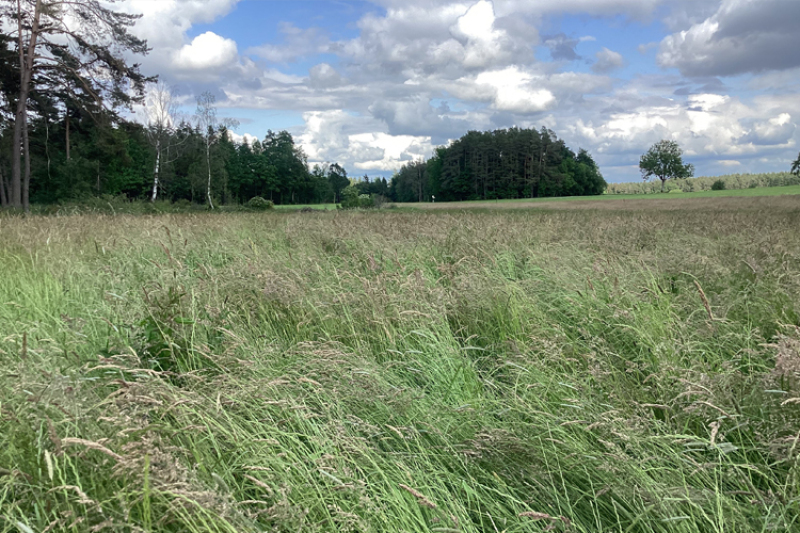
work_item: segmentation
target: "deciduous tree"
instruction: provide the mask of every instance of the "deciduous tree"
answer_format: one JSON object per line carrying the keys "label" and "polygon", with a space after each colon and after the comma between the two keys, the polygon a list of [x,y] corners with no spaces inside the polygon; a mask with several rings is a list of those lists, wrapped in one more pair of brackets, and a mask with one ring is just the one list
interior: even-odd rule
{"label": "deciduous tree", "polygon": [[160,184],[163,165],[167,163],[165,156],[169,151],[171,141],[176,140],[174,133],[174,127],[176,108],[172,91],[169,86],[162,82],[160,82],[151,87],[146,104],[146,108],[148,128],[148,137],[155,150],[155,162],[153,174],[153,184],[150,196],[150,201],[155,202],[157,198]]}
{"label": "deciduous tree", "polygon": [[197,109],[195,115],[197,119],[199,128],[204,138],[206,158],[207,176],[206,199],[210,209],[214,209],[212,196],[211,146],[217,126],[215,100],[215,96],[209,92],[203,92],[197,99]]}
{"label": "deciduous tree", "polygon": [[666,181],[670,179],[685,178],[693,177],[694,171],[694,166],[690,164],[684,164],[682,158],[682,150],[677,142],[670,140],[662,140],[651,147],[640,159],[640,169],[643,179],[647,180],[654,176],[661,180],[662,183],[661,192],[664,192]]}

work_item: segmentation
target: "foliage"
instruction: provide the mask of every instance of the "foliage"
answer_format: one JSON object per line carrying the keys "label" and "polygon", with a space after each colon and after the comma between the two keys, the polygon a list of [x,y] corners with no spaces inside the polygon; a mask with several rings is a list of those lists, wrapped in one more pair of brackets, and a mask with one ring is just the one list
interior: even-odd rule
{"label": "foliage", "polygon": [[[206,135],[186,122],[170,128],[162,128],[155,137],[152,128],[129,122],[114,124],[75,110],[70,121],[70,160],[66,157],[66,123],[50,123],[44,118],[33,121],[30,127],[32,159],[31,202],[43,204],[79,201],[104,195],[115,197],[122,195],[130,199],[152,199],[157,152],[155,140],[159,140],[161,151],[156,197],[173,202],[184,200],[199,204],[207,201],[208,169],[206,157]],[[288,132],[269,133],[263,141],[238,145],[233,142],[226,127],[220,127],[212,132],[208,149],[212,177],[211,188],[212,197],[224,204],[242,205],[257,195],[278,204],[304,204],[330,202],[333,196],[326,173],[308,172],[305,155]],[[0,153],[7,154],[10,131],[7,124],[5,130],[0,125]],[[10,171],[9,158],[0,155],[0,176],[7,176]]]}
{"label": "foliage", "polygon": [[799,153],[797,159],[793,162],[791,170],[792,174],[796,175],[796,176],[800,177],[800,155]]}
{"label": "foliage", "polygon": [[330,187],[334,195],[334,202],[339,201],[344,202],[343,191],[350,185],[350,181],[347,176],[347,172],[338,164],[335,163],[327,168],[327,177]]}
{"label": "foliage", "polygon": [[394,176],[390,185],[390,195],[394,201],[409,202],[430,201],[433,195],[437,201],[453,201],[588,195],[603,194],[606,184],[596,164],[589,153],[581,149],[577,155],[558,139],[555,133],[546,129],[540,130],[512,128],[487,132],[470,131],[465,136],[446,147],[437,148],[432,159],[425,163],[420,161],[407,164]]}
{"label": "foliage", "polygon": [[712,184],[711,189],[711,190],[716,191],[722,191],[726,189],[726,183],[723,179],[718,179]]}
{"label": "foliage", "polygon": [[262,211],[265,210],[270,210],[274,209],[274,203],[261,197],[254,197],[248,201],[246,205],[249,209]]}
{"label": "foliage", "polygon": [[340,204],[342,209],[356,209],[361,207],[361,201],[358,189],[352,185],[348,186],[341,191],[341,202]]}
{"label": "foliage", "polygon": [[[800,177],[786,172],[781,173],[743,174],[734,174],[721,176],[692,178],[667,181],[665,189],[667,191],[678,188],[686,192],[692,192],[711,191],[713,184],[717,181],[724,181],[726,190],[737,190],[754,188],[782,187],[800,185]],[[607,190],[608,194],[651,194],[660,192],[661,182],[645,182],[641,181],[633,183],[610,183]]]}
{"label": "foliage", "polygon": [[371,195],[367,194],[360,194],[358,197],[359,207],[363,209],[369,209],[375,207],[375,203],[374,199]]}
{"label": "foliage", "polygon": [[274,214],[269,217],[206,213],[154,216],[5,217],[0,235],[0,401],[0,528],[10,531],[131,531],[170,532],[352,531],[569,532],[677,533],[795,531],[798,519],[797,436],[800,431],[800,248],[794,198],[736,198],[690,202],[678,196],[646,208],[460,212]]}
{"label": "foliage", "polygon": [[692,178],[694,171],[694,167],[690,164],[684,164],[682,158],[682,151],[677,142],[669,140],[662,140],[653,145],[640,159],[640,170],[645,181],[654,176],[661,180],[662,188],[661,192],[664,192],[665,184],[667,180],[672,179]]}
{"label": "foliage", "polygon": [[149,50],[146,42],[133,35],[131,29],[141,16],[113,9],[113,2],[101,2],[97,0],[76,0],[68,2],[53,2],[38,0],[16,0],[0,10],[0,18],[5,28],[14,28],[18,39],[4,40],[3,46],[12,45],[19,60],[7,73],[18,72],[19,84],[1,83],[3,100],[8,102],[8,111],[14,105],[10,151],[11,169],[7,194],[0,194],[0,201],[11,206],[29,208],[32,157],[29,136],[29,123],[35,115],[47,121],[62,115],[68,129],[72,113],[77,110],[92,114],[96,119],[118,122],[117,111],[143,99],[145,84],[156,79],[142,75],[137,64],[128,64],[126,59],[135,54],[145,55]]}

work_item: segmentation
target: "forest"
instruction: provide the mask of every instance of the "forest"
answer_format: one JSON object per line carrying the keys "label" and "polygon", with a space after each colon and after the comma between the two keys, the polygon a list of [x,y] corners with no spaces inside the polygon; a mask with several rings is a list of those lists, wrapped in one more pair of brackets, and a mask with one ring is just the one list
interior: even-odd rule
{"label": "forest", "polygon": [[[30,202],[48,204],[109,195],[135,199],[206,202],[209,168],[212,205],[245,203],[258,195],[279,205],[341,202],[341,193],[351,182],[345,168],[337,163],[309,166],[306,155],[287,131],[269,132],[262,141],[234,143],[227,125],[212,125],[204,132],[196,121],[187,120],[164,130],[77,106],[64,108],[40,95],[41,113],[31,121],[29,134],[31,159]],[[575,154],[551,131],[513,129],[482,133],[473,131],[446,147],[439,147],[430,161],[408,163],[390,179],[365,176],[351,181],[359,194],[378,195],[395,202],[442,201],[602,194],[607,186],[591,156],[585,150]],[[0,174],[8,177],[11,166],[12,123],[6,120],[0,132]]]}
{"label": "forest", "polygon": [[576,154],[552,131],[544,128],[540,130],[512,128],[485,132],[471,131],[461,138],[445,146],[437,148],[433,157],[425,163],[413,162],[405,165],[393,178],[390,185],[390,197],[397,202],[422,202],[434,198],[439,201],[485,200],[567,196],[599,195],[605,191],[607,185],[591,155],[583,149]]}

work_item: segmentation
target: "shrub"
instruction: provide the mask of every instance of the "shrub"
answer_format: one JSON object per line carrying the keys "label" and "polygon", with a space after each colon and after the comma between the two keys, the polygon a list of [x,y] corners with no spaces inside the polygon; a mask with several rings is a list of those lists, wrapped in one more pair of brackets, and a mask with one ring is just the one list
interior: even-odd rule
{"label": "shrub", "polygon": [[274,209],[274,202],[270,200],[266,200],[259,196],[257,196],[249,200],[246,205],[247,208],[253,210],[261,211]]}
{"label": "shrub", "polygon": [[716,191],[722,191],[726,189],[726,184],[724,180],[719,179],[714,182],[711,187],[711,190]]}
{"label": "shrub", "polygon": [[356,209],[361,207],[360,198],[358,194],[358,190],[354,186],[349,186],[342,191],[341,200],[341,209]]}
{"label": "shrub", "polygon": [[388,205],[388,198],[380,194],[375,194],[372,198],[374,207],[380,209],[386,208]]}
{"label": "shrub", "polygon": [[365,209],[370,208],[374,208],[375,204],[374,200],[371,195],[367,194],[362,194],[358,196],[359,204],[359,208]]}
{"label": "shrub", "polygon": [[193,204],[190,200],[186,199],[180,199],[176,201],[175,201],[173,205],[175,209],[187,210],[191,209]]}

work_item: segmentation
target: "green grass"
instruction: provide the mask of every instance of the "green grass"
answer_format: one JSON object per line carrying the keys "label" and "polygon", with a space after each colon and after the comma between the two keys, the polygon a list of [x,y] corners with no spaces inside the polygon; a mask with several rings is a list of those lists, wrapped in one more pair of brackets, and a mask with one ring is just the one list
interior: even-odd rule
{"label": "green grass", "polygon": [[799,530],[800,336],[800,209],[791,198],[733,199],[706,210],[655,207],[647,211],[562,209],[549,211],[258,213],[0,218],[0,457],[0,532],[88,531],[223,532],[303,531],[728,533]]}
{"label": "green grass", "polygon": [[681,193],[647,194],[607,194],[596,196],[582,196],[547,198],[478,201],[464,202],[411,203],[407,204],[399,204],[405,207],[421,209],[436,208],[450,208],[457,209],[473,207],[482,207],[501,206],[505,208],[534,206],[538,204],[549,204],[555,202],[585,202],[647,200],[671,200],[704,198],[741,197],[762,197],[796,195],[800,195],[800,185],[780,187],[764,187],[749,189],[745,189],[717,191],[705,191]]}

